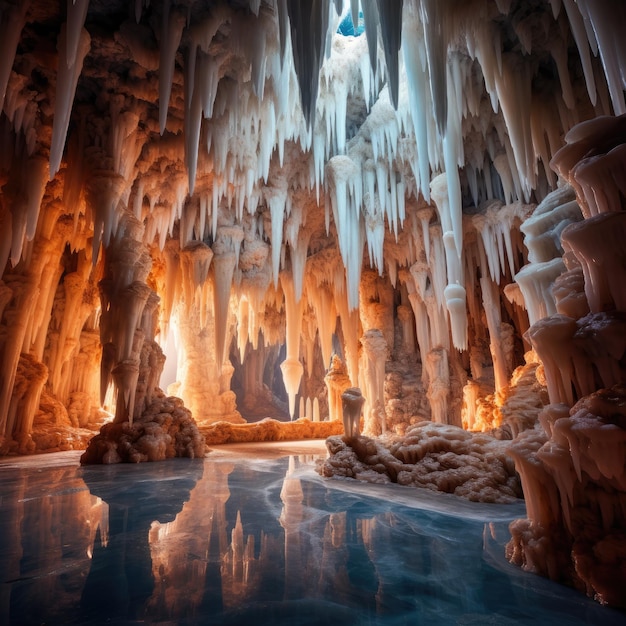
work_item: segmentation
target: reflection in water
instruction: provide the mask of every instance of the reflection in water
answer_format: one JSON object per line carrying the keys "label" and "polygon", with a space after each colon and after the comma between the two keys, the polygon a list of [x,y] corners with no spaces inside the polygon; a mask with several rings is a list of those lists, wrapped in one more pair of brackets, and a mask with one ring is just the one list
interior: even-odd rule
{"label": "reflection in water", "polygon": [[313,459],[294,456],[273,461],[177,460],[134,466],[0,469],[0,624],[122,624],[139,623],[198,624],[404,624],[571,624],[622,624],[625,616],[600,607],[566,589],[517,570],[503,561],[503,544],[508,539],[507,522],[470,521],[336,489],[337,483],[324,483],[304,468]]}
{"label": "reflection in water", "polygon": [[109,618],[144,619],[146,603],[152,596],[155,589],[149,538],[152,523],[166,523],[174,520],[203,473],[203,462],[199,460],[184,460],[175,464],[159,463],[152,465],[115,465],[103,467],[87,466],[81,469],[81,474],[92,495],[97,496],[108,505],[108,541],[106,545],[95,542],[92,563],[81,596],[81,619],[94,621]]}

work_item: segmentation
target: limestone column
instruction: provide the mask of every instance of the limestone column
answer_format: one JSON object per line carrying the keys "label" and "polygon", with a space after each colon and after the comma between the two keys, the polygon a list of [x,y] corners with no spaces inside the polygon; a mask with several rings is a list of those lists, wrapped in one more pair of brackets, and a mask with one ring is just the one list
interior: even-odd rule
{"label": "limestone column", "polygon": [[99,284],[102,310],[100,328],[103,353],[101,368],[101,398],[103,398],[110,383],[115,384],[116,396],[115,422],[132,421],[135,407],[135,397],[138,380],[141,353],[146,336],[141,324],[144,309],[153,291],[145,282],[151,267],[151,260],[146,247],[142,242],[143,226],[138,220],[129,214],[124,213],[115,236],[104,251],[104,275]]}
{"label": "limestone column", "polygon": [[342,419],[342,395],[347,388],[351,387],[351,382],[344,364],[341,360],[338,355],[334,354],[331,358],[331,365],[324,379],[328,392],[328,398],[329,420],[333,421]]}
{"label": "limestone column", "polygon": [[384,394],[385,370],[385,365],[389,355],[388,345],[380,330],[373,329],[365,332],[360,341],[363,349],[361,360],[362,365],[361,371],[366,401],[365,414],[364,433],[370,435],[378,435],[386,433],[386,414]]}

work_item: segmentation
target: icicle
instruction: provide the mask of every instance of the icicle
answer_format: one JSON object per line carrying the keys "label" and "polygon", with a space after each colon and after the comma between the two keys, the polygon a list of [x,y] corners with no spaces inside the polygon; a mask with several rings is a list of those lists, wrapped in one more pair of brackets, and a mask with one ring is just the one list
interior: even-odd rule
{"label": "icicle", "polygon": [[329,160],[327,167],[327,176],[334,220],[336,225],[339,247],[346,272],[348,291],[348,301],[350,309],[358,308],[358,294],[364,242],[364,232],[363,221],[359,212],[360,203],[356,200],[350,191],[357,191],[355,186],[360,174],[358,166],[349,157],[338,155]]}
{"label": "icicle", "polygon": [[350,5],[351,17],[353,25],[355,30],[359,22],[360,0],[350,0]]}
{"label": "icicle", "polygon": [[384,270],[383,256],[385,231],[384,226],[384,218],[381,210],[375,199],[368,195],[364,199],[365,234],[366,236],[370,265],[378,270],[381,275]]}
{"label": "icicle", "polygon": [[615,32],[615,24],[623,24],[626,20],[626,11],[622,2],[606,2],[583,0],[577,0],[577,4],[583,17],[592,25],[604,69],[614,111],[617,116],[626,113],[626,103],[624,97],[624,90],[626,86],[626,78],[621,67],[622,60],[626,57],[626,43],[623,37],[617,36]]}
{"label": "icicle", "polygon": [[26,221],[26,216],[19,205],[16,205],[14,210],[7,212],[9,217],[7,226],[11,226],[11,237],[7,240],[10,247],[10,260],[13,267],[17,265],[21,259],[25,241]]}
{"label": "icicle", "polygon": [[26,239],[31,240],[34,238],[41,205],[45,193],[48,176],[48,162],[42,157],[36,157],[29,160],[27,164],[26,179],[26,185],[28,201],[26,207],[26,213],[27,217],[26,226]]}
{"label": "icicle", "polygon": [[[192,90],[191,101],[185,105],[185,159],[188,175],[189,195],[193,195],[195,187],[198,155],[200,132],[202,117],[202,108],[203,90],[200,82],[207,79],[204,75],[207,71],[205,67],[205,63],[210,63],[202,52],[198,52],[201,55],[199,67],[193,74],[190,71],[185,77],[189,81],[195,80]],[[165,129],[163,125],[161,132]]]}
{"label": "icicle", "polygon": [[279,28],[280,52],[280,56],[281,68],[284,65],[285,55],[289,33],[289,19],[287,7],[287,0],[276,0],[277,4],[277,9]]}
{"label": "icicle", "polygon": [[378,41],[378,17],[377,2],[374,0],[361,0],[361,5],[363,9],[365,32],[368,45],[370,64],[372,72],[376,76],[378,63],[377,61]]}
{"label": "icicle", "polygon": [[163,0],[159,69],[159,122],[161,135],[165,131],[175,64],[175,56],[181,41],[182,33],[186,23],[185,15],[177,11],[170,15],[170,0]]}
{"label": "icicle", "polygon": [[180,252],[179,256],[180,260],[182,285],[185,302],[187,307],[191,307],[194,302],[199,291],[206,282],[210,266],[214,255],[213,250],[204,243],[200,241],[193,241],[186,245]]}
{"label": "icicle", "polygon": [[135,332],[140,323],[142,313],[148,298],[152,291],[146,284],[139,281],[134,281],[116,295],[116,307],[114,319],[114,335],[117,348],[117,362],[133,358],[133,347],[135,340]]}
{"label": "icicle", "polygon": [[84,25],[90,0],[67,0],[67,25],[66,60],[68,67],[72,67],[75,63],[81,36],[81,32]]}
{"label": "icicle", "polygon": [[143,7],[143,0],[135,0],[135,18],[138,25],[141,20]]}
{"label": "icicle", "polygon": [[84,59],[90,49],[91,39],[88,32],[82,28],[77,49],[75,63],[69,67],[61,51],[66,51],[66,43],[67,31],[65,23],[62,27],[58,42],[59,60],[55,100],[54,118],[50,154],[50,175],[51,179],[55,176],[59,169],[61,163],[77,83],[82,69]]}
{"label": "icicle", "polygon": [[571,31],[576,43],[579,53],[589,96],[592,105],[596,106],[597,95],[595,81],[588,40],[583,18],[577,5],[575,0],[563,0],[571,28]]}
{"label": "icicle", "polygon": [[531,78],[528,65],[520,58],[509,55],[503,58],[502,74],[495,77],[498,95],[511,144],[515,161],[510,169],[519,173],[523,191],[527,194],[533,186],[535,167],[535,158],[532,148],[532,137],[530,125],[531,93]]}
{"label": "icicle", "polygon": [[295,297],[298,302],[302,298],[303,285],[306,262],[309,243],[311,236],[311,232],[303,229],[300,229],[297,239],[297,245],[291,249],[291,253],[292,271],[294,286]]}
{"label": "icicle", "polygon": [[563,101],[569,109],[574,110],[576,106],[575,98],[571,81],[569,74],[568,63],[568,53],[566,44],[561,38],[555,38],[549,43],[549,48],[556,65],[561,85]]}
{"label": "icicle", "polygon": [[446,22],[446,16],[443,3],[438,0],[421,0],[421,20],[424,26],[424,37],[426,48],[430,80],[431,94],[436,121],[441,137],[445,134],[446,121],[448,116],[447,109],[446,66],[447,59]]}
{"label": "icicle", "polygon": [[307,289],[308,299],[313,308],[318,327],[319,340],[322,353],[322,357],[325,367],[329,366],[332,354],[332,336],[335,330],[337,313],[335,309],[334,300],[329,288],[327,285],[311,285]]}
{"label": "icicle", "polygon": [[261,135],[259,149],[259,163],[262,168],[260,175],[267,184],[269,176],[269,169],[271,160],[271,156],[274,148],[276,131],[276,114],[273,100],[269,99],[262,102],[262,131]]}
{"label": "icicle", "polygon": [[509,162],[507,158],[506,154],[500,154],[493,160],[493,165],[500,178],[500,180],[504,197],[504,202],[508,204],[515,200],[515,193],[513,181]]}
{"label": "icicle", "polygon": [[24,0],[17,5],[3,10],[2,20],[0,34],[0,112],[3,111],[7,87],[21,34],[26,21],[26,14],[30,5],[30,0]]}
{"label": "icicle", "polygon": [[285,183],[278,187],[266,188],[265,193],[265,198],[270,208],[271,222],[272,267],[272,271],[274,286],[277,287],[280,267],[280,259],[283,236],[283,230],[284,218],[287,202],[287,194],[286,181],[278,181]]}
{"label": "icicle", "polygon": [[388,195],[387,196],[388,183],[387,181],[388,171],[383,162],[377,161],[375,166],[376,178],[376,184],[378,192],[378,198],[381,212],[387,215],[391,226],[391,216],[389,213],[389,209],[387,201]]}
{"label": "icicle", "polygon": [[107,248],[117,227],[119,217],[117,210],[121,195],[126,185],[126,181],[119,176],[109,172],[97,172],[87,184],[87,198],[93,212],[94,231],[92,245],[92,264],[96,265],[101,243]]}
{"label": "icicle", "polygon": [[410,19],[405,22],[405,31],[403,37],[403,55],[405,68],[409,85],[409,99],[414,132],[416,139],[418,171],[419,175],[419,188],[426,202],[430,202],[430,192],[429,185],[430,175],[428,143],[427,114],[428,98],[428,77],[420,58],[423,48],[423,41],[422,26],[416,18]]}
{"label": "icicle", "polygon": [[377,0],[378,12],[385,55],[390,96],[394,109],[398,109],[399,70],[398,65],[398,55],[401,44],[402,16],[403,0]]}
{"label": "icicle", "polygon": [[314,121],[315,108],[318,90],[319,74],[323,59],[328,27],[329,9],[329,0],[286,0],[291,28],[291,40],[294,62],[294,67],[299,83],[302,111],[309,128]]}
{"label": "icicle", "polygon": [[249,6],[251,11],[254,15],[258,16],[261,3],[261,0],[249,0]]}

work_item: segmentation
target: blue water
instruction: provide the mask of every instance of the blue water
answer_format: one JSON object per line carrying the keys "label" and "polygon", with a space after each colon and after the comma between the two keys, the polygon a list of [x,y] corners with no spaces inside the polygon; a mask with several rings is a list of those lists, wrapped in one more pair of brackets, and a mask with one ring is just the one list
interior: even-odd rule
{"label": "blue water", "polygon": [[298,456],[263,460],[238,459],[222,454],[200,460],[180,460],[136,466],[77,467],[76,456],[56,457],[54,462],[0,464],[0,624],[324,624],[397,625],[626,624],[626,615],[598,605],[574,591],[522,571],[506,562],[504,555],[509,520],[524,514],[523,506],[481,506],[406,488],[363,485],[342,481],[323,481],[313,470],[314,458]]}

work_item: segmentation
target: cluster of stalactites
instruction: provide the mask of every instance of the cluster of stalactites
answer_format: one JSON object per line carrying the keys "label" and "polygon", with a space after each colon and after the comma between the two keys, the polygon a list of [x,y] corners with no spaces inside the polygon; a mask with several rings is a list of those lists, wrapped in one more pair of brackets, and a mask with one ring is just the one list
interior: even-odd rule
{"label": "cluster of stalactites", "polygon": [[[102,351],[100,389],[101,395],[100,401],[103,406],[108,388],[113,383],[117,396],[115,414],[115,422],[132,421],[135,411],[137,386],[139,381],[142,352],[145,343],[153,341],[156,330],[156,318],[159,299],[146,282],[151,266],[151,259],[146,247],[141,244],[143,225],[131,215],[125,214],[105,251],[104,264],[104,275],[99,284],[101,304],[100,335]],[[152,380],[148,395],[155,386],[163,366],[162,361],[159,368],[153,362],[150,369],[155,371],[156,380]]]}
{"label": "cluster of stalactites", "polygon": [[[380,272],[385,218],[394,232],[403,221],[405,193],[419,192],[428,200],[431,171],[445,170],[448,203],[441,217],[447,239],[455,243],[446,247],[451,267],[462,256],[461,191],[458,168],[464,164],[474,202],[501,194],[504,201],[527,198],[538,182],[537,159],[543,159],[545,168],[557,141],[550,133],[548,144],[541,128],[570,128],[568,115],[553,118],[558,107],[531,106],[531,73],[522,56],[502,55],[500,34],[492,18],[495,8],[488,3],[472,3],[476,14],[467,23],[442,3],[412,1],[404,3],[362,2],[368,46],[359,38],[333,37],[335,4],[278,2],[275,13],[255,3],[251,16],[236,15],[225,9],[216,10],[203,23],[189,25],[187,36],[179,15],[164,11],[161,41],[161,127],[165,128],[174,55],[181,40],[190,41],[187,52],[186,161],[189,171],[189,189],[194,189],[200,137],[206,140],[215,176],[210,200],[204,204],[216,216],[220,198],[227,196],[240,216],[245,205],[253,213],[262,198],[256,189],[258,179],[267,180],[272,152],[277,149],[281,164],[285,140],[292,138],[314,154],[314,163],[307,173],[310,186],[318,188],[325,176],[323,161],[331,164],[330,197],[348,279],[351,307],[355,307],[362,243],[367,240],[370,259]],[[231,22],[229,46],[250,62],[250,82],[234,91],[220,76],[219,60],[206,55],[213,38],[225,21]],[[351,124],[346,104],[359,80],[366,108],[375,100],[357,141],[346,144],[345,129]],[[458,318],[464,308],[461,281],[449,276],[450,305]],[[592,62],[587,63],[589,43],[576,39],[588,78],[589,91],[596,102]],[[307,131],[299,108],[285,106],[294,92],[294,75],[298,78],[303,111],[314,129]],[[333,158],[345,152],[351,158],[353,172],[334,178]],[[482,73],[493,110],[502,110],[501,118],[483,108],[476,72]],[[525,52],[532,52],[534,42],[530,29],[518,24],[517,35]],[[570,80],[562,63],[558,63],[565,100],[571,107]],[[578,26],[581,16],[578,7],[567,5],[570,24]],[[566,43],[560,36],[552,54],[558,62],[566,51]],[[488,152],[476,151],[472,137],[481,133]],[[377,48],[379,24],[386,63],[381,66]],[[407,163],[415,178],[407,181],[396,161]],[[281,237],[281,220],[273,217],[273,240]],[[453,333],[457,347],[464,347],[464,333],[460,329]],[[407,153],[402,136],[415,138],[413,150]],[[349,244],[348,231],[363,232]],[[491,128],[477,121],[492,116]],[[555,24],[543,25],[550,33],[560,27]],[[235,182],[233,186],[219,184],[221,179]],[[462,51],[457,49],[459,40],[466,41]],[[351,10],[356,14],[359,3],[352,3]],[[283,215],[290,209],[283,203]]]}
{"label": "cluster of stalactites", "polygon": [[[385,220],[393,231],[404,220],[404,190],[418,192],[429,200],[431,172],[446,171],[436,201],[444,234],[447,265],[447,300],[454,346],[467,347],[465,287],[460,265],[463,252],[462,206],[459,166],[465,166],[469,190],[475,202],[499,196],[506,202],[529,199],[532,189],[556,182],[547,164],[559,141],[555,128],[569,129],[573,117],[568,111],[576,107],[567,66],[567,42],[558,33],[567,18],[571,24],[584,68],[590,101],[595,106],[597,86],[589,50],[596,51],[601,34],[586,33],[584,41],[580,26],[585,9],[568,2],[566,16],[555,12],[553,24],[538,18],[553,43],[548,50],[558,69],[563,91],[551,102],[537,99],[531,91],[532,69],[521,54],[502,54],[500,37],[488,3],[472,3],[473,16],[460,11],[464,19],[439,3],[414,1],[404,5],[404,64],[400,63],[400,96],[395,92],[394,73],[387,56],[386,78],[389,84],[378,93],[366,123],[344,149],[342,132],[336,129],[348,95],[341,78],[335,77],[332,96],[320,91],[318,109],[326,114],[326,146],[336,146],[339,156],[328,155],[326,173],[333,217],[337,228],[339,244],[346,269],[350,306],[355,306],[360,266],[350,260],[359,257],[366,240],[371,264],[381,270]],[[530,21],[515,25],[522,50],[529,55],[540,42],[534,41]],[[336,44],[321,71],[322,80],[330,76],[334,50],[353,55],[357,44]],[[493,112],[486,110],[480,88],[475,81],[476,70],[482,73]],[[360,63],[365,101],[369,105],[371,77]],[[402,168],[397,170],[391,164],[399,160],[408,163],[415,179],[407,183]],[[409,155],[403,150],[402,133],[415,137],[414,151]],[[395,46],[384,27],[382,31],[385,54]],[[465,40],[466,49],[456,49],[458,39]],[[487,144],[486,151],[475,150],[478,143]],[[538,159],[544,162],[542,172],[537,167]],[[317,129],[313,152],[321,132]],[[362,2],[366,19],[369,8]]]}
{"label": "cluster of stalactites", "polygon": [[[458,269],[463,252],[459,166],[464,165],[474,202],[501,194],[505,201],[524,198],[537,183],[537,159],[548,160],[555,143],[550,133],[547,140],[540,128],[560,126],[554,115],[558,107],[531,106],[530,73],[522,58],[504,55],[490,2],[474,3],[475,17],[465,22],[446,5],[429,1],[350,3],[354,16],[363,8],[366,38],[347,38],[333,34],[340,3],[298,3],[281,0],[271,7],[255,2],[249,15],[217,7],[201,23],[187,23],[182,12],[165,2],[160,27],[160,129],[166,130],[176,52],[185,47],[185,161],[189,179],[166,197],[151,199],[147,238],[158,236],[162,248],[177,216],[185,224],[183,245],[210,232],[215,236],[220,205],[224,200],[240,220],[245,208],[251,215],[265,201],[272,212],[273,277],[278,280],[284,222],[291,205],[283,196],[269,198],[259,190],[259,181],[267,181],[275,149],[282,164],[286,141],[293,140],[314,157],[300,183],[316,189],[328,177],[327,224],[331,207],[345,268],[350,308],[357,308],[362,251],[366,242],[371,265],[382,272],[385,223],[396,234],[405,220],[405,195],[415,192],[429,200],[431,172],[445,171],[446,202],[438,204],[444,234],[448,286],[446,300],[452,323],[454,346],[466,348],[466,311],[464,279]],[[68,11],[68,41],[58,62],[68,78],[58,82],[65,104],[55,125],[61,139],[55,141],[53,170],[56,166],[58,145],[64,145],[63,119],[70,116],[74,79],[80,71],[86,1]],[[594,37],[579,30],[582,14],[600,24],[601,13],[567,2],[566,13],[580,53],[591,100],[595,102],[596,82],[590,50],[605,49],[601,59],[609,76],[611,53],[598,29]],[[250,63],[250,80],[234,89],[234,82],[223,80],[222,59],[208,53],[216,34],[228,21],[230,50]],[[194,191],[197,177],[213,172],[209,191],[201,191],[195,219],[187,219],[183,207],[186,191]],[[369,115],[352,141],[345,136],[350,125],[348,99],[362,98]],[[96,212],[94,248],[115,226],[112,205]],[[552,53],[557,62],[567,108],[571,103],[567,64],[561,62],[567,44],[559,37]],[[532,53],[534,41],[529,28],[517,25],[517,35],[526,53]],[[501,117],[485,110],[476,72],[482,73],[493,110],[501,109]],[[473,135],[481,135],[487,151],[476,150]],[[299,86],[302,107],[289,106]],[[135,192],[140,209],[144,192],[140,179]],[[493,116],[491,128],[478,122],[486,114]],[[568,116],[561,113],[560,127],[569,128]],[[165,202],[168,210],[158,219],[160,202]],[[141,19],[142,5],[138,2],[137,19]],[[384,55],[378,53],[379,33]],[[354,84],[361,83],[361,92],[356,94]],[[558,26],[545,25],[551,33]],[[344,157],[347,164],[334,163]]]}
{"label": "cluster of stalactites", "polygon": [[[159,27],[159,129],[163,135],[143,147],[137,111],[115,97],[110,104],[109,152],[92,148],[91,164],[106,156],[107,166],[91,172],[84,190],[94,231],[92,258],[95,264],[101,242],[109,246],[133,189],[135,218],[146,219],[145,241],[163,246],[177,224],[181,248],[195,240],[220,239],[219,212],[233,210],[237,224],[265,209],[271,216],[269,229],[257,220],[257,239],[271,242],[271,277],[276,289],[282,272],[292,272],[296,304],[303,297],[309,238],[299,233],[306,216],[295,219],[293,190],[326,188],[326,230],[332,214],[344,270],[316,283],[336,286],[335,299],[343,327],[358,328],[351,311],[357,308],[363,251],[367,248],[370,265],[381,273],[387,270],[394,285],[399,262],[382,252],[387,241],[398,238],[407,221],[406,198],[421,196],[433,201],[440,221],[423,229],[426,263],[415,255],[402,260],[415,278],[414,294],[420,294],[417,336],[424,354],[449,344],[449,326],[454,347],[467,347],[466,312],[476,305],[467,293],[473,291],[463,230],[460,166],[464,168],[465,191],[476,205],[498,197],[508,206],[555,180],[547,165],[561,134],[574,123],[577,94],[568,73],[567,23],[579,53],[590,104],[606,112],[603,91],[607,84],[613,110],[623,112],[623,76],[615,69],[621,46],[611,35],[608,2],[572,2],[554,3],[555,12],[514,21],[515,43],[524,53],[504,52],[497,11],[508,3],[472,2],[469,10],[432,0],[350,2],[353,17],[363,8],[366,38],[346,38],[334,33],[340,2],[301,3],[278,0],[272,3],[251,2],[249,13],[219,6],[200,22],[188,22],[180,8],[164,2]],[[26,211],[12,211],[10,247],[6,235],[0,248],[0,260],[20,261],[24,242],[33,236],[46,177],[60,167],[76,88],[90,41],[84,26],[89,1],[68,2],[67,23],[59,37],[57,91],[49,170],[36,156],[19,186],[28,190]],[[28,10],[26,2],[2,15],[0,93],[5,113],[17,133],[23,133],[28,154],[34,153],[32,112],[10,68]],[[573,184],[592,214],[614,204],[624,177],[620,177],[621,147],[577,167]],[[544,35],[558,72],[563,92],[547,99],[532,93],[532,53],[546,53]],[[177,53],[182,48],[185,68],[183,139],[166,132]],[[229,281],[237,280],[239,256],[237,242],[214,263],[221,280],[215,303],[216,314],[225,320]],[[483,252],[492,281],[499,275],[498,262],[515,257],[506,231],[493,228]],[[226,77],[226,57],[243,59],[249,70],[238,85]],[[147,175],[157,155],[168,179],[157,190]],[[605,176],[614,195],[598,194],[584,180]],[[163,166],[166,155],[173,161],[183,148],[186,176]],[[345,349],[351,378],[356,378],[358,343]],[[286,164],[285,151],[297,145],[308,157]],[[210,53],[218,38],[231,54],[222,57]],[[615,288],[607,284],[599,296],[602,306]],[[423,277],[433,247],[436,267]],[[129,337],[115,348],[126,356]],[[419,292],[429,282],[437,297]],[[144,3],[136,2],[136,17],[140,21]],[[77,198],[81,180],[67,192]],[[598,70],[595,54],[600,56],[604,74]],[[282,166],[283,181],[272,175]],[[330,331],[323,340],[327,357]],[[292,106],[299,89],[301,106]],[[78,150],[77,162],[90,156]]]}
{"label": "cluster of stalactites", "polygon": [[[282,163],[286,141],[292,140],[313,153],[314,162],[304,175],[312,188],[324,180],[323,161],[333,157],[324,146],[334,146],[338,155],[346,151],[346,128],[352,125],[347,100],[354,97],[355,75],[363,88],[361,97],[374,116],[364,124],[363,139],[372,145],[372,155],[355,160],[368,186],[355,191],[352,199],[366,223],[377,224],[364,230],[371,258],[379,270],[382,256],[381,226],[386,218],[392,231],[402,222],[404,192],[420,192],[428,201],[430,173],[445,170],[449,197],[450,230],[456,249],[448,254],[462,256],[461,201],[458,167],[464,166],[475,203],[501,192],[505,201],[526,198],[538,183],[537,158],[542,160],[551,183],[547,162],[559,129],[568,130],[575,101],[567,64],[567,42],[560,29],[568,22],[580,56],[590,101],[595,104],[604,85],[593,55],[600,54],[614,111],[623,110],[622,77],[615,65],[620,53],[618,41],[610,36],[609,3],[564,3],[565,12],[556,4],[552,23],[547,12],[535,18],[552,43],[548,48],[558,70],[563,94],[547,105],[532,95],[530,66],[521,55],[503,54],[495,3],[473,2],[470,10],[428,0],[350,2],[353,18],[363,9],[365,37],[347,38],[334,33],[343,2],[298,3],[282,0],[265,4],[254,0],[249,14],[220,6],[199,22],[189,22],[183,10],[164,2],[159,27],[159,126],[165,132],[177,51],[182,47],[185,60],[185,159],[189,183],[163,200],[172,205],[194,189],[197,175],[215,171],[200,217],[210,212],[215,216],[222,197],[242,215],[245,205],[252,214],[261,200],[257,182],[267,180],[274,150]],[[77,83],[90,42],[84,26],[89,2],[68,3],[67,20],[59,39],[58,80],[49,174],[59,170]],[[0,93],[7,114],[12,120],[16,115],[10,71],[29,3],[25,2],[2,17],[4,61],[0,70]],[[216,36],[226,23],[230,52],[244,59],[250,66],[249,80],[238,86],[224,78],[226,58],[209,53]],[[534,33],[532,17],[513,23],[521,50],[529,56],[541,43],[542,36]],[[148,234],[164,236],[172,231],[172,220],[163,219]],[[502,113],[486,125],[478,122],[491,114],[483,106],[485,100]],[[394,163],[397,158],[413,171],[409,181]],[[476,150],[473,136],[482,135],[487,151]],[[142,20],[143,2],[136,2],[136,18]],[[291,106],[299,88],[302,107]],[[111,216],[97,230],[110,231]],[[407,154],[402,137],[415,147]],[[346,54],[352,66],[345,73]],[[487,92],[483,98],[480,73]]]}

